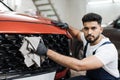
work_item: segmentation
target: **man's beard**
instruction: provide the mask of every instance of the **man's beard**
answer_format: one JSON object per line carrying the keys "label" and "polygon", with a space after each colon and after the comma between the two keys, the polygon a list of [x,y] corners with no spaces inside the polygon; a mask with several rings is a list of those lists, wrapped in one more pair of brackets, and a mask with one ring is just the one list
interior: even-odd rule
{"label": "man's beard", "polygon": [[99,39],[100,35],[99,35],[93,40],[87,38],[90,36],[95,37],[90,34],[89,33],[86,37],[87,42],[89,43],[93,43],[97,40]]}

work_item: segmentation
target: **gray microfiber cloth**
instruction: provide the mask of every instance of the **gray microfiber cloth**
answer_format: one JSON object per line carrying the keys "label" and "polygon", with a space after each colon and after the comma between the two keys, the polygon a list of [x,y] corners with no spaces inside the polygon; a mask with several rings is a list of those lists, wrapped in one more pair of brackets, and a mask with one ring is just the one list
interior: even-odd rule
{"label": "gray microfiber cloth", "polygon": [[[36,51],[37,48],[40,41],[43,41],[41,37],[24,37],[22,46],[21,47],[19,50],[22,54],[24,57],[24,61],[27,67],[29,67],[33,65],[34,64],[36,64],[39,68],[41,65],[39,64],[41,64],[40,60],[41,62],[40,58],[41,57],[34,52],[35,51]],[[32,51],[33,49],[34,51]]]}

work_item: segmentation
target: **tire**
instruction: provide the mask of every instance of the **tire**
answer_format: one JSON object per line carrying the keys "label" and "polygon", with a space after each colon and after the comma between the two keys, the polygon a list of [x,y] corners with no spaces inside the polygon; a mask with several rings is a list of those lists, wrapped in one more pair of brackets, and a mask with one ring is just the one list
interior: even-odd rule
{"label": "tire", "polygon": [[77,40],[78,39],[73,39],[72,42],[71,50],[72,52],[72,56],[78,59],[82,59],[83,55],[83,43]]}

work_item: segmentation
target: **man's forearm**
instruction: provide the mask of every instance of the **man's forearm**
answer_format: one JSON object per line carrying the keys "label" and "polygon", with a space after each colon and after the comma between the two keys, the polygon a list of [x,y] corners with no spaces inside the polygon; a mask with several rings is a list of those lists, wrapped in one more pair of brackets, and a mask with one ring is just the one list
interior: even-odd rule
{"label": "man's forearm", "polygon": [[78,60],[78,59],[67,56],[62,55],[52,50],[48,49],[47,54],[48,57],[59,64],[72,69],[77,71],[81,71],[86,70],[95,69],[99,68],[103,66],[103,64],[96,56],[92,56],[85,58],[81,60]]}
{"label": "man's forearm", "polygon": [[73,69],[77,71],[79,70],[79,66],[76,65],[81,64],[79,63],[80,61],[79,60],[71,57],[66,56],[59,54],[58,53],[53,51],[49,49],[48,48],[47,56],[51,59],[59,64],[69,68]]}

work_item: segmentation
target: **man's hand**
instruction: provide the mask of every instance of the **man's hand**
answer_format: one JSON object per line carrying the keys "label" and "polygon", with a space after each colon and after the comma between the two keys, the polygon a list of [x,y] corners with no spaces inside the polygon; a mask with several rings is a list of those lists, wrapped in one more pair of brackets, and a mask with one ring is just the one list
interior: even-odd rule
{"label": "man's hand", "polygon": [[47,55],[48,48],[46,47],[43,41],[40,41],[38,46],[37,49],[36,53],[41,56],[42,55]]}
{"label": "man's hand", "polygon": [[69,25],[66,23],[61,22],[53,20],[52,22],[51,20],[52,25],[53,23],[54,25],[59,27],[63,29],[69,29]]}

